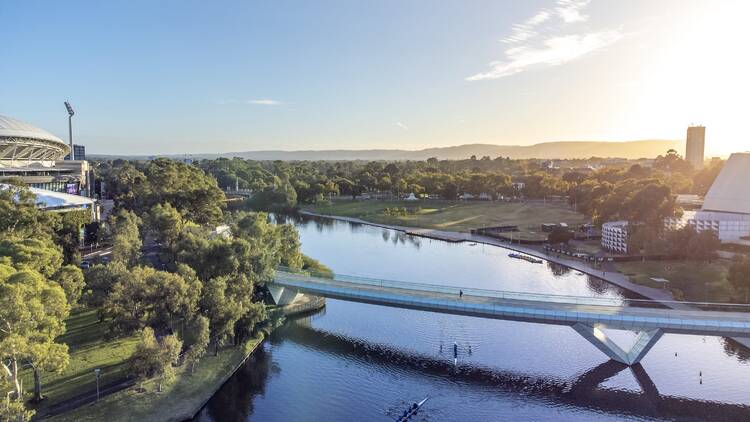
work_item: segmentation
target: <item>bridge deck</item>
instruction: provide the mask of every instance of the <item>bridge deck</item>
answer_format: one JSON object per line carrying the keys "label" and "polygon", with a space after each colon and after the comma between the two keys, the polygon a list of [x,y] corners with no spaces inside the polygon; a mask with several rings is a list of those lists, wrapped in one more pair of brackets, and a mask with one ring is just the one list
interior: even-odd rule
{"label": "bridge deck", "polygon": [[[750,313],[733,311],[677,310],[664,308],[627,306],[633,302],[642,305],[648,305],[650,301],[631,301],[620,299],[578,297],[495,291],[391,281],[337,275],[334,280],[281,271],[277,271],[274,285],[325,297],[389,306],[488,318],[573,326],[577,324],[641,331],[660,329],[666,332],[689,334],[749,337],[750,333]],[[463,297],[459,297],[459,288],[464,291]],[[746,309],[740,306],[726,309]]]}

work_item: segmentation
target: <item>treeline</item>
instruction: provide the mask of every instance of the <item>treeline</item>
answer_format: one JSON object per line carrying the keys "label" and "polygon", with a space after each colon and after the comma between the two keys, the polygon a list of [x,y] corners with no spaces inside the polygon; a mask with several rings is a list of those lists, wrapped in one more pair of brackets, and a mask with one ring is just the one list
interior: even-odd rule
{"label": "treeline", "polygon": [[292,209],[303,203],[318,203],[337,195],[355,197],[371,193],[384,193],[399,197],[410,194],[453,200],[466,193],[476,196],[484,194],[493,199],[539,199],[552,196],[566,196],[571,205],[598,223],[616,218],[631,219],[643,218],[650,221],[673,215],[678,212],[672,199],[673,193],[690,193],[705,194],[723,165],[718,163],[697,172],[674,151],[670,150],[667,154],[658,157],[648,166],[644,163],[624,163],[594,170],[585,167],[586,161],[565,161],[566,168],[557,168],[542,160],[516,160],[484,157],[458,161],[430,159],[423,161],[389,162],[367,162],[357,161],[335,162],[324,161],[308,162],[266,162],[237,159],[202,160],[197,165],[217,179],[219,186],[252,190],[255,194],[251,204],[260,209]]}

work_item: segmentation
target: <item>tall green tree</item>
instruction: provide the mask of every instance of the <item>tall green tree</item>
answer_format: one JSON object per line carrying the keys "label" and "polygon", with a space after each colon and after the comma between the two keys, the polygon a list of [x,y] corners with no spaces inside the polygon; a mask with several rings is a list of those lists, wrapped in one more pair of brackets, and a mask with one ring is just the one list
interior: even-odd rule
{"label": "tall green tree", "polygon": [[180,351],[182,347],[182,342],[174,335],[168,335],[159,340],[155,336],[153,329],[147,327],[142,330],[139,342],[131,359],[130,366],[130,372],[141,384],[141,389],[144,381],[152,377],[157,377],[157,391],[161,393],[163,383],[172,381],[175,376],[173,366],[178,363]]}
{"label": "tall green tree", "polygon": [[68,303],[71,307],[75,307],[78,303],[83,291],[85,285],[85,281],[83,273],[81,269],[73,265],[65,265],[58,269],[53,276],[52,279],[60,285],[64,290]]}
{"label": "tall green tree", "polygon": [[128,276],[118,278],[117,282],[111,286],[111,291],[103,303],[104,314],[112,319],[112,326],[115,331],[127,333],[149,326],[161,333],[175,330],[174,324],[190,319],[196,310],[201,290],[201,285],[197,278],[193,276],[188,282],[179,274],[156,270],[150,267],[135,267],[129,271]]}
{"label": "tall green tree", "polygon": [[188,325],[188,329],[185,333],[185,341],[184,343],[187,348],[185,355],[185,361],[190,367],[190,373],[192,374],[198,361],[205,355],[211,338],[210,333],[210,324],[208,318],[202,315],[197,315]]}
{"label": "tall green tree", "polygon": [[183,218],[179,211],[170,204],[167,203],[163,204],[158,204],[152,207],[145,220],[149,232],[155,236],[158,241],[169,246],[175,242],[183,228],[184,223]]}
{"label": "tall green tree", "polygon": [[140,258],[142,243],[140,235],[139,227],[141,220],[135,213],[121,208],[117,213],[110,215],[108,222],[109,229],[111,234],[113,243],[112,258],[112,262],[120,262],[129,267],[137,265]]}
{"label": "tall green tree", "polygon": [[61,266],[63,262],[62,254],[59,248],[49,240],[12,238],[0,240],[0,257],[4,257],[12,263],[12,265],[18,268],[24,268],[36,271],[47,277],[52,277]]}
{"label": "tall green tree", "polygon": [[12,386],[12,394],[15,399],[22,401],[23,393],[19,377],[20,365],[29,365],[34,371],[34,395],[37,400],[42,398],[41,371],[50,371],[61,372],[68,364],[67,345],[56,343],[55,339],[65,332],[65,321],[69,313],[69,307],[63,290],[57,283],[46,280],[39,272],[29,269],[17,269],[5,264],[0,264],[0,328],[0,367],[9,379]]}
{"label": "tall green tree", "polygon": [[130,277],[130,273],[123,263],[119,262],[113,262],[108,265],[95,265],[84,273],[85,285],[82,297],[83,303],[90,308],[98,310],[100,322],[104,320],[104,306],[114,286],[123,282],[123,280]]}

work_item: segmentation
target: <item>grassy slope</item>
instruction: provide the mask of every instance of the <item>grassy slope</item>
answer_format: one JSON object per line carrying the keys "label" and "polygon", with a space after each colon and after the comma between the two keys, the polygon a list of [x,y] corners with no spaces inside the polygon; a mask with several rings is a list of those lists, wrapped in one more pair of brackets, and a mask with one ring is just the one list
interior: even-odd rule
{"label": "grassy slope", "polygon": [[[451,201],[380,201],[376,200],[360,201],[342,201],[335,201],[330,205],[311,205],[303,207],[304,210],[325,214],[360,218],[376,223],[456,231],[468,231],[474,228],[502,225],[518,225],[522,235],[529,238],[546,238],[546,234],[540,232],[539,225],[543,223],[565,222],[571,225],[585,223],[585,216],[558,206],[547,206],[536,203],[496,203],[485,201],[455,202]],[[401,216],[390,216],[383,213],[386,207],[401,207],[412,208],[421,207],[421,211],[415,215]]]}
{"label": "grassy slope", "polygon": [[139,392],[132,388],[105,397],[97,403],[83,406],[73,411],[50,419],[52,421],[104,421],[111,422],[136,420],[140,422],[159,421],[181,421],[190,418],[225,380],[229,377],[240,362],[261,343],[262,337],[247,342],[244,347],[236,347],[223,350],[218,357],[206,356],[196,367],[195,373],[191,375],[186,365],[177,369],[177,378],[172,384],[163,386],[162,393],[156,393],[156,384],[153,380],[144,384],[145,392]]}
{"label": "grassy slope", "polygon": [[710,263],[695,261],[655,261],[616,263],[617,270],[630,277],[631,281],[652,287],[661,287],[658,283],[651,281],[649,277],[661,277],[670,281],[669,286],[676,294],[675,298],[693,301],[730,302],[734,292],[726,277],[731,262],[727,260],[715,260]]}
{"label": "grassy slope", "polygon": [[[127,360],[133,353],[137,340],[136,336],[115,339],[108,341],[104,338],[107,331],[107,324],[99,323],[95,311],[86,311],[74,312],[67,321],[67,332],[59,339],[69,346],[70,362],[63,374],[43,373],[42,380],[42,392],[48,398],[35,407],[40,414],[47,407],[83,393],[95,391],[95,383],[94,368],[102,369],[100,381],[102,385],[106,385],[122,378],[126,375],[127,367]],[[33,390],[33,374],[28,370],[22,373],[27,392]]]}

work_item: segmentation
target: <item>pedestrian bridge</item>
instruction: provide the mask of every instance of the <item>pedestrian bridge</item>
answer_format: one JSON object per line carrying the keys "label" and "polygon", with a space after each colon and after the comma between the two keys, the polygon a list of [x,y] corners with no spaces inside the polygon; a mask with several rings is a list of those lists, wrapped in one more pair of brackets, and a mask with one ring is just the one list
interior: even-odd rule
{"label": "pedestrian bridge", "polygon": [[[570,326],[583,337],[613,360],[629,365],[637,364],[648,352],[664,333],[737,337],[750,337],[750,305],[679,302],[680,309],[664,308],[664,302],[645,300],[568,296],[488,290],[377,279],[336,274],[332,278],[277,269],[274,281],[268,286],[276,304],[289,304],[301,293],[342,300],[386,306],[484,318]],[[633,345],[627,350],[620,347],[603,332],[603,328],[639,332]]]}

